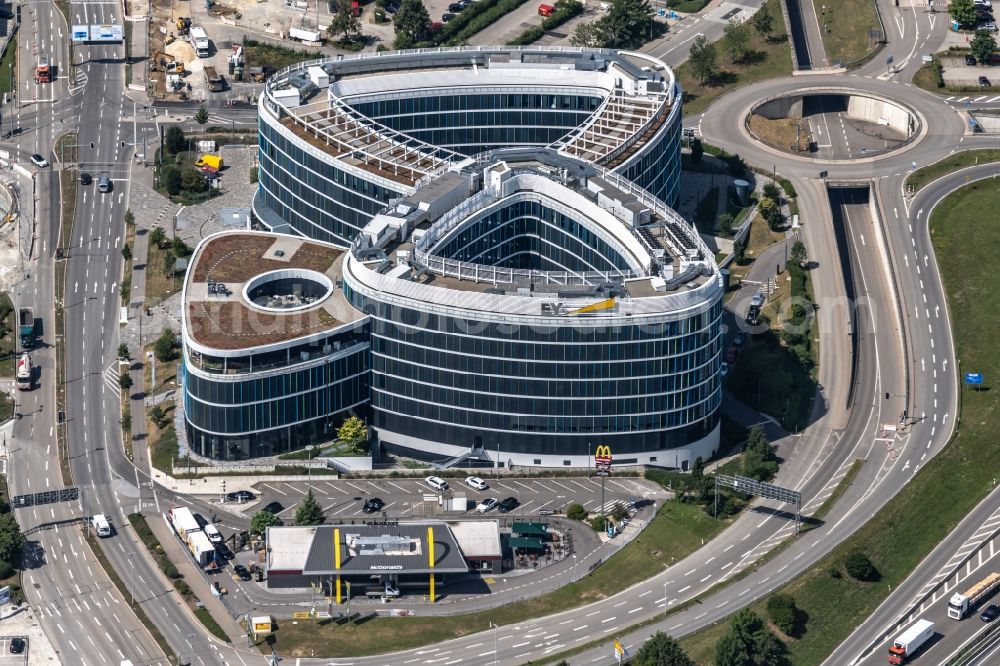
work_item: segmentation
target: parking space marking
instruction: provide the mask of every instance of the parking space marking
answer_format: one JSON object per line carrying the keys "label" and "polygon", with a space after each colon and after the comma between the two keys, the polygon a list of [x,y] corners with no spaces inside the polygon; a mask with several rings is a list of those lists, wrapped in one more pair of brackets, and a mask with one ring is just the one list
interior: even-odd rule
{"label": "parking space marking", "polygon": [[387,484],[395,487],[404,493],[408,493],[411,491],[409,491],[405,488],[391,481],[388,481]]}
{"label": "parking space marking", "polygon": [[266,483],[261,483],[260,485],[268,488],[275,492],[287,497],[287,493],[282,491],[279,489]]}
{"label": "parking space marking", "polygon": [[332,490],[339,493],[346,494],[346,491],[341,488],[337,485],[333,483],[329,482],[323,482],[327,485],[330,486]]}

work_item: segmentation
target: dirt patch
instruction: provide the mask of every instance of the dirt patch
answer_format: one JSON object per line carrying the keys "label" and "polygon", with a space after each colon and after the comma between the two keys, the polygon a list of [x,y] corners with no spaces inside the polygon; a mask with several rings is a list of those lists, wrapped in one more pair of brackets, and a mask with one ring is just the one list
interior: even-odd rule
{"label": "dirt patch", "polygon": [[274,343],[302,336],[332,327],[337,320],[321,307],[310,311],[285,314],[272,314],[250,309],[238,301],[202,301],[188,304],[188,324],[192,337],[202,344],[217,349],[240,349]]}
{"label": "dirt patch", "polygon": [[804,123],[801,119],[793,118],[768,119],[755,114],[750,116],[750,130],[760,140],[773,147],[786,152],[804,152],[808,150],[810,138],[808,123]]}
{"label": "dirt patch", "polygon": [[310,243],[303,243],[287,261],[281,261],[262,258],[266,252],[274,243],[274,239],[266,236],[244,235],[221,236],[204,247],[198,257],[194,269],[193,282],[206,282],[209,276],[216,281],[225,283],[229,282],[242,283],[255,276],[268,271],[294,267],[326,273],[343,251]]}

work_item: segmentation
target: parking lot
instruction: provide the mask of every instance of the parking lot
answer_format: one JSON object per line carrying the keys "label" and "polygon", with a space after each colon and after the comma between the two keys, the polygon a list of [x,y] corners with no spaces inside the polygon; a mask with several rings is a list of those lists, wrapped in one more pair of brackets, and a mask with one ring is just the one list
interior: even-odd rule
{"label": "parking lot", "polygon": [[27,639],[22,637],[23,645],[23,650],[18,654],[11,654],[11,644],[15,637],[11,636],[0,637],[0,666],[23,666],[28,663],[29,645]]}
{"label": "parking lot", "polygon": [[[328,520],[353,518],[362,515],[364,502],[376,496],[386,502],[382,512],[391,517],[420,517],[435,513],[438,507],[438,493],[421,479],[396,479],[330,480],[314,479],[311,483],[295,482],[261,482],[253,485],[258,499],[247,503],[244,512],[249,515],[272,502],[280,503],[279,517],[288,520],[293,517],[296,508],[310,487],[325,511]],[[574,502],[582,504],[588,511],[599,512],[601,507],[601,481],[597,478],[578,477],[554,478],[510,478],[492,479],[484,475],[483,479],[489,486],[484,490],[477,490],[465,484],[463,478],[447,478],[450,488],[445,494],[455,496],[463,494],[468,498],[468,513],[474,514],[475,505],[489,496],[500,500],[513,496],[520,502],[510,515],[532,515],[561,509]],[[639,477],[612,477],[605,480],[605,511],[615,504],[631,499],[655,499],[665,496],[660,486]]]}

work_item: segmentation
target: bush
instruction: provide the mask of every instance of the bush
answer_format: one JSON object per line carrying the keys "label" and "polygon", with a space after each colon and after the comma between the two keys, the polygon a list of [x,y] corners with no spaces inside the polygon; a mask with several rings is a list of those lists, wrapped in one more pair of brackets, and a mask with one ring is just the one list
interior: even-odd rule
{"label": "bush", "polygon": [[171,561],[166,561],[166,563],[162,566],[162,570],[165,575],[172,580],[175,580],[181,577],[179,572],[175,565]]}
{"label": "bush", "polygon": [[167,131],[164,139],[167,152],[174,155],[186,149],[187,147],[187,140],[181,127],[173,124]]}
{"label": "bush", "polygon": [[162,167],[160,174],[160,185],[171,195],[175,195],[179,194],[182,188],[182,177],[179,169],[172,165],[166,165]]}
{"label": "bush", "polygon": [[799,612],[797,608],[793,597],[786,594],[776,594],[769,598],[767,604],[767,613],[772,623],[776,626],[785,634],[789,636],[795,636],[798,632],[798,618]]}
{"label": "bush", "polygon": [[181,186],[184,191],[198,193],[208,190],[208,182],[204,175],[196,169],[192,167],[185,167],[181,173]]}
{"label": "bush", "polygon": [[531,44],[541,38],[544,34],[544,30],[540,26],[535,26],[525,30],[513,39],[507,42],[507,45],[511,45],[515,46]]}
{"label": "bush", "polygon": [[15,571],[11,564],[3,560],[0,560],[0,579],[5,579],[13,575]]}
{"label": "bush", "polygon": [[175,355],[174,351],[176,344],[176,335],[171,329],[167,328],[161,334],[154,343],[154,352],[156,359],[162,362],[168,362],[174,359]]}
{"label": "bush", "polygon": [[586,519],[588,514],[587,510],[579,503],[573,503],[567,508],[566,515],[568,518],[581,521]]}
{"label": "bush", "polygon": [[844,564],[848,574],[854,579],[865,582],[869,582],[878,580],[880,576],[874,565],[864,552],[857,550],[850,553],[845,559]]}
{"label": "bush", "polygon": [[592,527],[595,531],[601,532],[605,531],[607,526],[607,522],[604,516],[598,515],[589,521]]}

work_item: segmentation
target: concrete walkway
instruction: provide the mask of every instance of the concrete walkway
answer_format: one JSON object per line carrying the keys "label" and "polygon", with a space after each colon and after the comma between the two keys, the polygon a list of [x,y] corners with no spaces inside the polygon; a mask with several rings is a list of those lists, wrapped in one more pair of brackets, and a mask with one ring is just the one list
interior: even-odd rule
{"label": "concrete walkway", "polygon": [[[147,522],[159,542],[161,547],[207,610],[227,635],[232,643],[239,645],[241,640],[245,640],[245,633],[231,616],[228,608],[210,590],[207,576],[197,569],[188,552],[160,515],[147,516]],[[213,580],[217,580],[222,588],[232,588],[231,580],[223,573],[213,575]]]}

